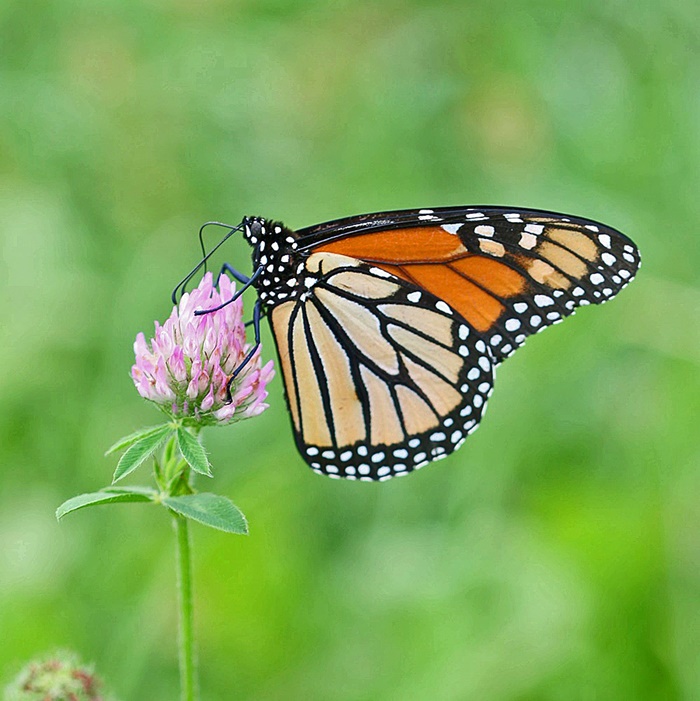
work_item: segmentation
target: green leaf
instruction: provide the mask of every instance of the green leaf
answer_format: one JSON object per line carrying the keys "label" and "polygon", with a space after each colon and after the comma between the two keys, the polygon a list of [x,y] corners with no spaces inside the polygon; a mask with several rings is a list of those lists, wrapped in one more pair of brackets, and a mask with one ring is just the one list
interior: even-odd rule
{"label": "green leaf", "polygon": [[66,515],[70,513],[86,507],[109,503],[134,502],[152,502],[155,492],[148,494],[137,492],[126,492],[120,493],[99,491],[101,492],[83,494],[72,498],[63,503],[56,511],[56,517],[59,521]]}
{"label": "green leaf", "polygon": [[119,451],[125,449],[144,438],[161,430],[169,424],[160,424],[143,429],[142,429],[120,439],[109,448],[105,453],[106,456]]}
{"label": "green leaf", "polygon": [[178,446],[184,459],[195,472],[209,477],[213,476],[210,468],[210,464],[203,447],[196,437],[183,428],[178,426],[177,431]]}
{"label": "green leaf", "polygon": [[164,450],[163,455],[163,465],[166,466],[172,461],[173,461],[175,457],[176,448],[175,448],[177,441],[175,433],[169,440]]}
{"label": "green leaf", "polygon": [[157,484],[161,489],[164,483],[163,476],[162,468],[160,462],[157,455],[154,455],[154,476]]}
{"label": "green leaf", "polygon": [[203,524],[226,532],[238,534],[248,534],[248,529],[245,517],[233,503],[225,497],[209,493],[199,493],[195,494],[164,498],[163,503],[178,514]]}
{"label": "green leaf", "polygon": [[147,459],[174,430],[170,424],[164,424],[156,431],[149,434],[132,444],[122,456],[117,465],[113,478],[113,483],[128,475]]}
{"label": "green leaf", "polygon": [[137,486],[108,486],[103,488],[99,491],[115,494],[137,494],[149,497],[150,499],[154,499],[158,494],[157,490],[149,487]]}

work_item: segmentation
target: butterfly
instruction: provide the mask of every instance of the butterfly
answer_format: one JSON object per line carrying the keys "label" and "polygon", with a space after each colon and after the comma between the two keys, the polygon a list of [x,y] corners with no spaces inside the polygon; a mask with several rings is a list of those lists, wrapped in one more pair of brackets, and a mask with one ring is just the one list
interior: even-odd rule
{"label": "butterfly", "polygon": [[[613,297],[634,278],[640,264],[639,250],[629,238],[604,224],[574,216],[532,209],[470,206],[381,212],[344,218],[293,231],[281,223],[259,217],[245,217],[217,246],[238,230],[252,247],[253,274],[249,277],[227,264],[223,268],[244,284],[236,295],[253,286],[258,295],[253,314],[256,344],[230,381],[260,345],[260,317],[268,315],[278,353],[295,441],[301,455],[315,472],[338,478],[382,481],[410,472],[453,453],[479,425],[493,388],[495,368],[521,345],[527,337],[563,320],[580,306],[602,303]],[[213,251],[177,287],[182,290]]]}

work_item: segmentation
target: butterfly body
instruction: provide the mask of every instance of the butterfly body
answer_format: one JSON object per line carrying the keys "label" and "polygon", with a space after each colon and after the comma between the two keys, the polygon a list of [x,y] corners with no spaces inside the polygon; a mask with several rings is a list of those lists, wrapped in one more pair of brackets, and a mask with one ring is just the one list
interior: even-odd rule
{"label": "butterfly body", "polygon": [[304,263],[298,249],[298,243],[293,232],[280,223],[258,217],[246,217],[243,232],[244,237],[253,248],[252,260],[254,269],[261,269],[261,274],[254,284],[261,302],[268,308],[290,299],[296,299],[302,294]]}
{"label": "butterfly body", "polygon": [[315,472],[348,479],[383,480],[411,471],[450,454],[477,428],[493,389],[494,369],[531,335],[562,320],[580,306],[608,301],[633,278],[639,265],[638,248],[623,234],[598,222],[562,214],[516,208],[486,207],[456,207],[388,212],[351,217],[293,231],[278,222],[252,216],[242,221],[243,234],[253,248],[254,284],[261,308],[267,309],[278,351],[297,448]]}

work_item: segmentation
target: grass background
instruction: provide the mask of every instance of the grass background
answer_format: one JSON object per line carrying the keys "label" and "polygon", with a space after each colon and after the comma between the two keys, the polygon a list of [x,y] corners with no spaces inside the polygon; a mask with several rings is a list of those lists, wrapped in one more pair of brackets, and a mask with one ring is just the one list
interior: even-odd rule
{"label": "grass background", "polygon": [[[694,0],[659,2],[450,1],[104,0],[98,3],[5,0],[0,6],[0,287],[3,303],[0,348],[0,678],[9,678],[24,660],[55,646],[73,647],[98,665],[121,699],[158,701],[176,697],[173,537],[163,511],[138,505],[91,509],[56,525],[52,512],[63,499],[107,484],[115,464],[101,455],[115,438],[158,420],[156,411],[138,398],[129,379],[132,337],[169,313],[169,290],[197,258],[196,229],[209,218],[237,222],[246,213],[281,219],[293,228],[364,211],[459,204],[509,204],[565,211],[602,220],[631,235],[645,259],[638,280],[615,301],[535,337],[502,368],[484,425],[455,456],[406,479],[378,485],[337,482],[313,476],[295,452],[278,377],[271,390],[271,409],[257,420],[205,435],[216,472],[213,489],[232,497],[252,522],[249,539],[195,528],[197,615],[204,699],[269,701],[527,701],[700,699],[700,456],[697,419],[700,408],[700,203],[700,17]],[[250,251],[238,240],[227,251],[230,261],[245,270]]]}

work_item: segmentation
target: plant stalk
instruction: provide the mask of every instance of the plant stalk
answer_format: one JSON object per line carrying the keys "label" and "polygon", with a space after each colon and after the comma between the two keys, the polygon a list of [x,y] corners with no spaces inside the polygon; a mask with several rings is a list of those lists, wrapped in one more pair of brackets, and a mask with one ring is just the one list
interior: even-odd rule
{"label": "plant stalk", "polygon": [[193,621],[192,563],[191,558],[191,546],[187,519],[175,514],[174,521],[177,543],[178,597],[179,619],[179,660],[182,701],[197,701],[199,697],[198,691]]}

